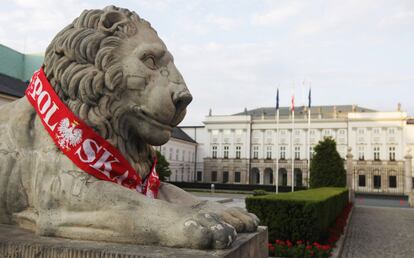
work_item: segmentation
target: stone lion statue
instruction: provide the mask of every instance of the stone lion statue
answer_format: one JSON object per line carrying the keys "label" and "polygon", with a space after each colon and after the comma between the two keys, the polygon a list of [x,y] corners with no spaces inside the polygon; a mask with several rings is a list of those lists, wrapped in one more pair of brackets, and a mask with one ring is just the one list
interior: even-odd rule
{"label": "stone lion statue", "polygon": [[[31,104],[24,98],[0,107],[0,223],[11,224],[34,231],[39,235],[91,240],[205,249],[229,247],[239,232],[251,232],[257,230],[258,218],[241,209],[229,208],[213,202],[203,202],[175,186],[165,183],[161,184],[157,200],[153,199],[117,184],[100,180],[82,171],[66,156],[59,150],[45,129]],[[70,24],[57,34],[46,50],[43,68],[50,83],[60,98],[76,115],[119,150],[143,178],[149,174],[154,153],[152,146],[165,144],[171,136],[171,130],[185,117],[186,107],[193,99],[181,75],[174,64],[172,56],[154,29],[134,12],[110,5],[102,10],[86,10]]]}

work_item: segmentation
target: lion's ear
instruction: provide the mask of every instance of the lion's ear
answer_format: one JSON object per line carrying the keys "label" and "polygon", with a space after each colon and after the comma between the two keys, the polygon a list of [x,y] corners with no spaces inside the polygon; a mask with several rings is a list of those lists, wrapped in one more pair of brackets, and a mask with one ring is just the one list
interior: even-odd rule
{"label": "lion's ear", "polygon": [[125,15],[118,11],[114,11],[110,10],[112,11],[107,11],[102,14],[98,25],[98,30],[102,30],[101,31],[113,33],[117,28],[119,26],[128,22],[127,17],[125,17]]}

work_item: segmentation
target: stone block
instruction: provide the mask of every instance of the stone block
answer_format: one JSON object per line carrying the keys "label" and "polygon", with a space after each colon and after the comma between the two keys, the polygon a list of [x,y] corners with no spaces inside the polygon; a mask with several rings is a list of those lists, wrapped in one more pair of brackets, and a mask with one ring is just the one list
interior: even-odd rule
{"label": "stone block", "polygon": [[239,234],[237,240],[232,244],[231,248],[223,250],[200,250],[180,248],[173,248],[154,246],[149,246],[103,242],[73,240],[60,238],[45,237],[39,236],[29,231],[13,226],[0,224],[0,257],[9,258],[19,257],[30,258],[46,257],[55,258],[128,258],[162,258],[166,257],[179,258],[201,257],[212,258],[263,258],[268,257],[267,240],[268,242],[268,233],[266,227],[259,227],[257,232],[253,233],[249,233]]}

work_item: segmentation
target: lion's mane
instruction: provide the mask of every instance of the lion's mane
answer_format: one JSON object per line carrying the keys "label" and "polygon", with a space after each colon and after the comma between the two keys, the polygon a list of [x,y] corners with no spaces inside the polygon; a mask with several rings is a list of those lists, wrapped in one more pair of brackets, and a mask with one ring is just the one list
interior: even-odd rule
{"label": "lion's mane", "polygon": [[52,86],[62,101],[79,117],[103,137],[109,141],[120,150],[138,171],[149,171],[150,163],[149,157],[153,155],[153,149],[148,145],[133,147],[129,146],[128,139],[122,139],[119,133],[120,124],[119,117],[114,115],[110,107],[113,101],[120,101],[118,96],[125,86],[124,85],[122,68],[116,53],[123,40],[136,34],[140,25],[145,24],[150,27],[149,23],[141,18],[134,12],[113,6],[109,6],[101,10],[86,10],[77,18],[56,35],[46,50],[44,62],[44,70]]}

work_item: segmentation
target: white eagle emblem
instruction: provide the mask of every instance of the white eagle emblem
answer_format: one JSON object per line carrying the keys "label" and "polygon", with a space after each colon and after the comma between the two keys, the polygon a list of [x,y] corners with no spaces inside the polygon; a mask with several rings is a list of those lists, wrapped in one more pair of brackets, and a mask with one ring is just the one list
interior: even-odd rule
{"label": "white eagle emblem", "polygon": [[58,128],[58,134],[56,135],[58,140],[58,143],[60,147],[66,149],[70,149],[70,147],[73,147],[80,143],[82,139],[82,130],[75,127],[79,124],[75,122],[70,123],[69,118],[65,118],[60,121]]}

